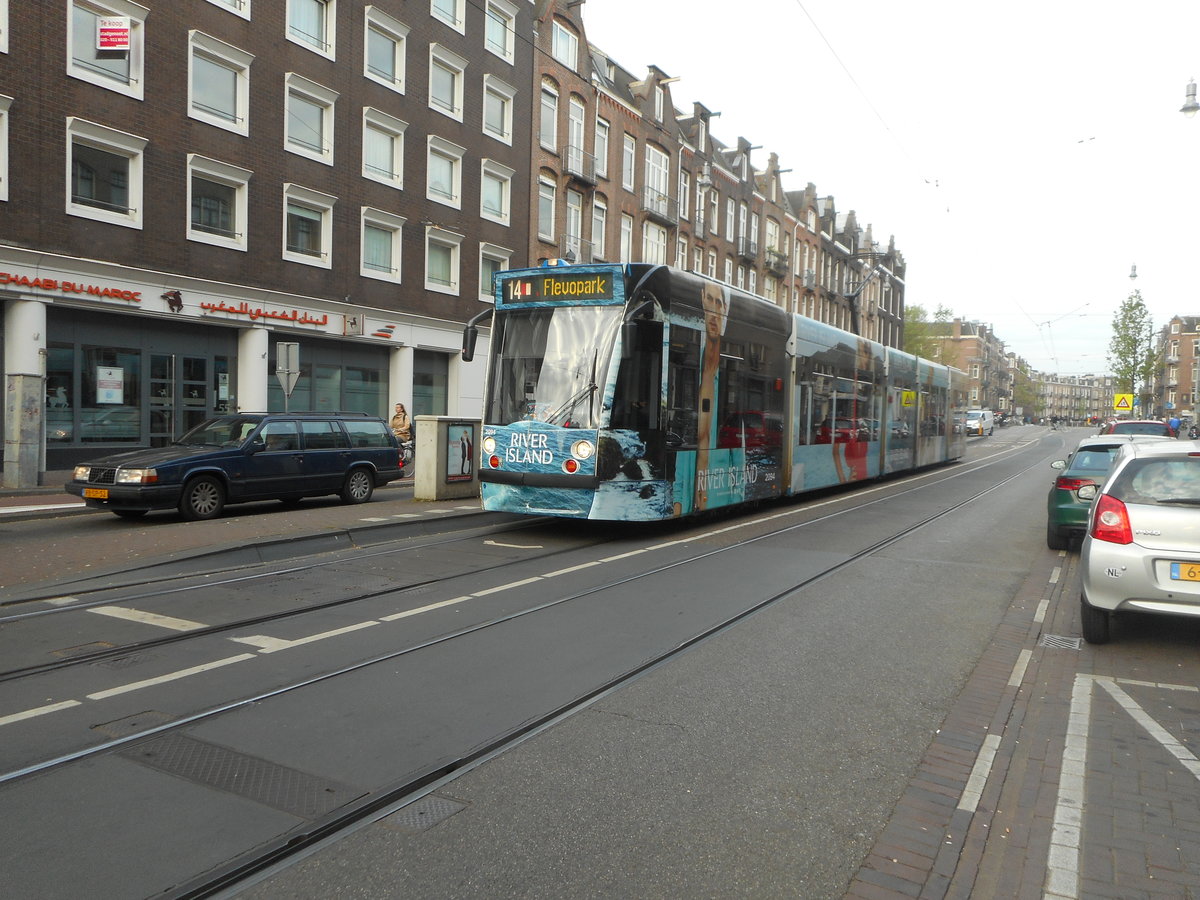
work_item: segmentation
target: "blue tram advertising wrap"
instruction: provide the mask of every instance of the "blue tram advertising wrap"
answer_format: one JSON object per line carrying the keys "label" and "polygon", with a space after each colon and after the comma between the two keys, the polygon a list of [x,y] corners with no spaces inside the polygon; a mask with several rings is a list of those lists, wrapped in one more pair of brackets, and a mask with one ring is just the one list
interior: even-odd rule
{"label": "blue tram advertising wrap", "polygon": [[[490,510],[620,521],[659,520],[856,481],[959,458],[965,439],[953,422],[964,406],[962,373],[785,311],[766,301],[707,278],[659,265],[556,265],[496,274],[479,469],[483,506]],[[464,359],[471,359],[477,331],[474,320],[464,334]]]}

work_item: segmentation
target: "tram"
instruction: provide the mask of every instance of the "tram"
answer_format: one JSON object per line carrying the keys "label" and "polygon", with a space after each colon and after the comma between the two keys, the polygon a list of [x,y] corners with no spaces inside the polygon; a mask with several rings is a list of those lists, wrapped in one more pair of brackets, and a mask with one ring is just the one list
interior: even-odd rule
{"label": "tram", "polygon": [[473,359],[481,321],[492,316],[478,469],[483,507],[488,510],[610,521],[650,521],[678,518],[952,461],[964,453],[965,374],[787,311],[765,300],[691,272],[650,264],[568,264],[551,261],[541,267],[496,273],[493,306],[465,326],[463,360]]}

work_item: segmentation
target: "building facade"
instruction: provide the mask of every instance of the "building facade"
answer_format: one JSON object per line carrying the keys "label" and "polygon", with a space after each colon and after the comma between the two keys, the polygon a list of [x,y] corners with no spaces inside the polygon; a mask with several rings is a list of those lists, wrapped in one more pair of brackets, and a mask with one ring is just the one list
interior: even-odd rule
{"label": "building facade", "polygon": [[483,359],[467,365],[458,358],[463,323],[489,301],[491,272],[527,262],[528,222],[519,199],[529,195],[533,9],[527,0],[380,0],[143,0],[62,0],[46,4],[0,4],[6,14],[0,58],[0,294],[4,302],[2,362],[6,385],[4,482],[15,487],[115,448],[164,444],[209,415],[232,409],[282,409],[286,400],[274,374],[278,342],[299,343],[301,370],[290,408],[361,410],[382,415],[401,400],[415,413],[476,414],[482,393]]}
{"label": "building facade", "polygon": [[1160,363],[1156,378],[1154,395],[1157,407],[1167,419],[1173,416],[1194,420],[1200,391],[1200,316],[1176,316],[1170,320],[1160,333],[1158,351]]}

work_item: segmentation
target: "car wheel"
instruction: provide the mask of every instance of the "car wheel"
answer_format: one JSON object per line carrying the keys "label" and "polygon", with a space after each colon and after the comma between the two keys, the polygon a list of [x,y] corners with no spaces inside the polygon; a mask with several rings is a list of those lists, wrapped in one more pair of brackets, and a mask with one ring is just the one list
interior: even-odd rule
{"label": "car wheel", "polygon": [[146,515],[149,510],[111,510],[115,515],[121,518],[128,519],[137,519]]}
{"label": "car wheel", "polygon": [[1085,641],[1090,644],[1103,644],[1109,641],[1112,615],[1110,611],[1098,608],[1090,604],[1085,596],[1081,595],[1080,602],[1082,634]]}
{"label": "car wheel", "polygon": [[352,470],[347,474],[340,496],[343,502],[349,504],[358,504],[367,502],[372,496],[374,488],[374,479],[369,470],[360,467]]}
{"label": "car wheel", "polygon": [[190,480],[185,486],[179,505],[179,511],[184,518],[190,520],[205,520],[217,517],[221,512],[225,503],[224,487],[218,479],[212,476],[203,475]]}
{"label": "car wheel", "polygon": [[1069,549],[1069,540],[1057,527],[1050,523],[1047,523],[1046,542],[1049,549],[1059,551]]}

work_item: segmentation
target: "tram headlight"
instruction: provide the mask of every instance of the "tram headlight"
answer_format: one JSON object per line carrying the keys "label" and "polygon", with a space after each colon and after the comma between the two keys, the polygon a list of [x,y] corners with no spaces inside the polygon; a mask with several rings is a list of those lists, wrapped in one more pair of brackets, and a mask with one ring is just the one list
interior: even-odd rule
{"label": "tram headlight", "polygon": [[571,448],[571,453],[576,459],[583,460],[589,459],[594,455],[595,447],[591,441],[584,439],[575,442]]}
{"label": "tram headlight", "polygon": [[496,442],[494,437],[488,436],[483,439],[482,443],[482,447],[485,454],[490,455],[494,453],[496,448]]}

